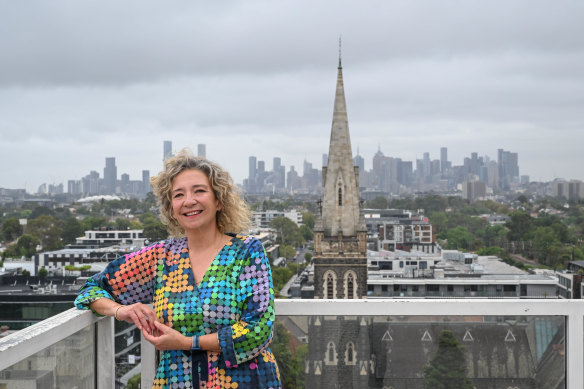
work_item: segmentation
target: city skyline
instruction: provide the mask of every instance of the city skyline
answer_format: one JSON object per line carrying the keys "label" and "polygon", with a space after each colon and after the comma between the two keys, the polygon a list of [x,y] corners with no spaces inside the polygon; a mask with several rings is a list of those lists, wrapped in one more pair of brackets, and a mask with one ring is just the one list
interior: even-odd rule
{"label": "city skyline", "polygon": [[584,53],[584,27],[580,23],[584,5],[574,1],[561,2],[563,6],[540,1],[461,3],[456,1],[407,3],[371,2],[375,9],[348,2],[323,2],[308,8],[293,2],[254,1],[234,5],[200,4],[178,1],[170,5],[103,2],[98,8],[62,0],[57,8],[44,1],[35,1],[36,7],[9,2],[0,4],[0,21],[7,33],[0,37],[0,58],[4,66],[0,79],[0,187],[36,191],[41,184],[64,184],[101,168],[105,157],[115,157],[119,172],[138,180],[143,169],[155,175],[162,166],[160,146],[164,140],[173,140],[174,150],[206,144],[206,155],[227,168],[239,184],[247,175],[247,157],[253,155],[269,164],[274,157],[280,157],[287,170],[292,165],[301,173],[304,159],[320,170],[321,155],[327,152],[338,51],[338,36],[342,34],[345,89],[354,156],[358,148],[370,170],[372,158],[379,148],[388,156],[414,162],[429,151],[431,159],[440,159],[440,147],[448,147],[449,160],[458,165],[472,152],[495,159],[499,148],[519,153],[520,175],[529,175],[532,181],[549,181],[554,178],[583,179],[584,116],[580,113],[583,100],[584,78],[580,64]]}

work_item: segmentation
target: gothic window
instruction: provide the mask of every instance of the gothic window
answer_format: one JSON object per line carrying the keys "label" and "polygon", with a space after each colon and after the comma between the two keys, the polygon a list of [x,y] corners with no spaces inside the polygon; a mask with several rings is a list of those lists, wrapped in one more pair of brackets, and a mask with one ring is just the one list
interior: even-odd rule
{"label": "gothic window", "polygon": [[353,341],[346,344],[345,357],[345,364],[348,365],[355,365],[356,363],[356,358]]}
{"label": "gothic window", "polygon": [[342,189],[340,188],[338,188],[338,205],[341,206],[342,206]]}
{"label": "gothic window", "polygon": [[345,281],[344,279],[345,287],[345,298],[348,299],[353,299],[357,298],[356,281],[356,276],[354,272],[352,271],[348,271],[345,275]]}
{"label": "gothic window", "polygon": [[335,296],[336,292],[336,279],[335,274],[331,271],[329,271],[325,273],[324,278],[324,293],[323,298],[327,299],[331,299],[337,297]]}
{"label": "gothic window", "polygon": [[335,345],[332,341],[327,344],[327,348],[325,354],[325,364],[328,365],[336,365],[337,363],[337,358],[336,347]]}

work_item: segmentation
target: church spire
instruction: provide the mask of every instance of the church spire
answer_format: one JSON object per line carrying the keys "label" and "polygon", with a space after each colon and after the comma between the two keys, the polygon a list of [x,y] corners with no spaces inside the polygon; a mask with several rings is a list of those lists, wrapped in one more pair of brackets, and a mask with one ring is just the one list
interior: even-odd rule
{"label": "church spire", "polygon": [[359,222],[359,206],[358,177],[355,172],[352,153],[342,70],[341,61],[341,41],[339,38],[339,62],[329,148],[327,168],[323,170],[323,192],[322,227],[326,235],[335,236],[340,233],[346,236],[352,236],[356,234]]}
{"label": "church spire", "polygon": [[341,54],[342,50],[341,49],[341,36],[339,36],[339,63],[338,68],[341,69],[342,69]]}

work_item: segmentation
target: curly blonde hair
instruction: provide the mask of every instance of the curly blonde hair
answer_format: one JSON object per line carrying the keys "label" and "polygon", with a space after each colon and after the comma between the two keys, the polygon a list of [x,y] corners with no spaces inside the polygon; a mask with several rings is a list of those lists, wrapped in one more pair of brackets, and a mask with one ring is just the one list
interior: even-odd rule
{"label": "curly blonde hair", "polygon": [[150,180],[155,195],[160,209],[162,222],[166,225],[170,234],[176,237],[184,236],[185,232],[172,215],[172,204],[171,191],[174,178],[183,171],[189,169],[195,169],[205,173],[209,180],[211,187],[216,198],[222,206],[221,210],[217,212],[216,220],[218,229],[223,233],[227,232],[236,233],[246,233],[250,226],[250,211],[248,205],[240,198],[238,189],[228,172],[215,163],[201,157],[195,157],[190,149],[184,148],[176,155],[164,161],[164,170]]}

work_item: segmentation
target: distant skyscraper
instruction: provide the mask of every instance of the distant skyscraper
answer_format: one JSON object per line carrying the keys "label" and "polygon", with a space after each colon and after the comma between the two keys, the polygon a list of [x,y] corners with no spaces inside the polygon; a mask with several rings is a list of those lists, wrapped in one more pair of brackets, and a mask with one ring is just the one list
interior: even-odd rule
{"label": "distant skyscraper", "polygon": [[327,153],[323,153],[322,156],[322,165],[323,167],[328,165],[328,155]]}
{"label": "distant skyscraper", "polygon": [[519,179],[518,153],[513,153],[502,149],[498,149],[498,159],[497,161],[499,173],[499,187],[502,189],[509,189],[511,182],[515,179]]}
{"label": "distant skyscraper", "polygon": [[150,171],[148,170],[142,170],[142,190],[144,194],[145,194],[152,191],[152,188],[150,182]]}
{"label": "distant skyscraper", "polygon": [[440,165],[441,173],[443,173],[447,170],[448,160],[448,156],[447,147],[441,147],[440,152]]}
{"label": "distant skyscraper", "polygon": [[167,140],[163,142],[163,161],[172,156],[172,142]]}
{"label": "distant skyscraper", "polygon": [[197,154],[199,157],[203,157],[206,158],[206,145],[204,144],[198,144],[197,149]]}
{"label": "distant skyscraper", "polygon": [[115,157],[107,157],[106,160],[106,165],[104,169],[104,179],[105,189],[104,187],[105,192],[104,194],[116,194],[117,176],[117,168],[115,162]]}
{"label": "distant skyscraper", "polygon": [[363,157],[358,154],[354,157],[354,165],[359,167],[359,170],[360,174],[363,174],[365,170],[365,161]]}
{"label": "distant skyscraper", "polygon": [[248,193],[253,193],[256,191],[256,187],[255,182],[256,184],[257,166],[257,158],[254,156],[250,156],[249,159],[248,181],[248,187],[247,189]]}

